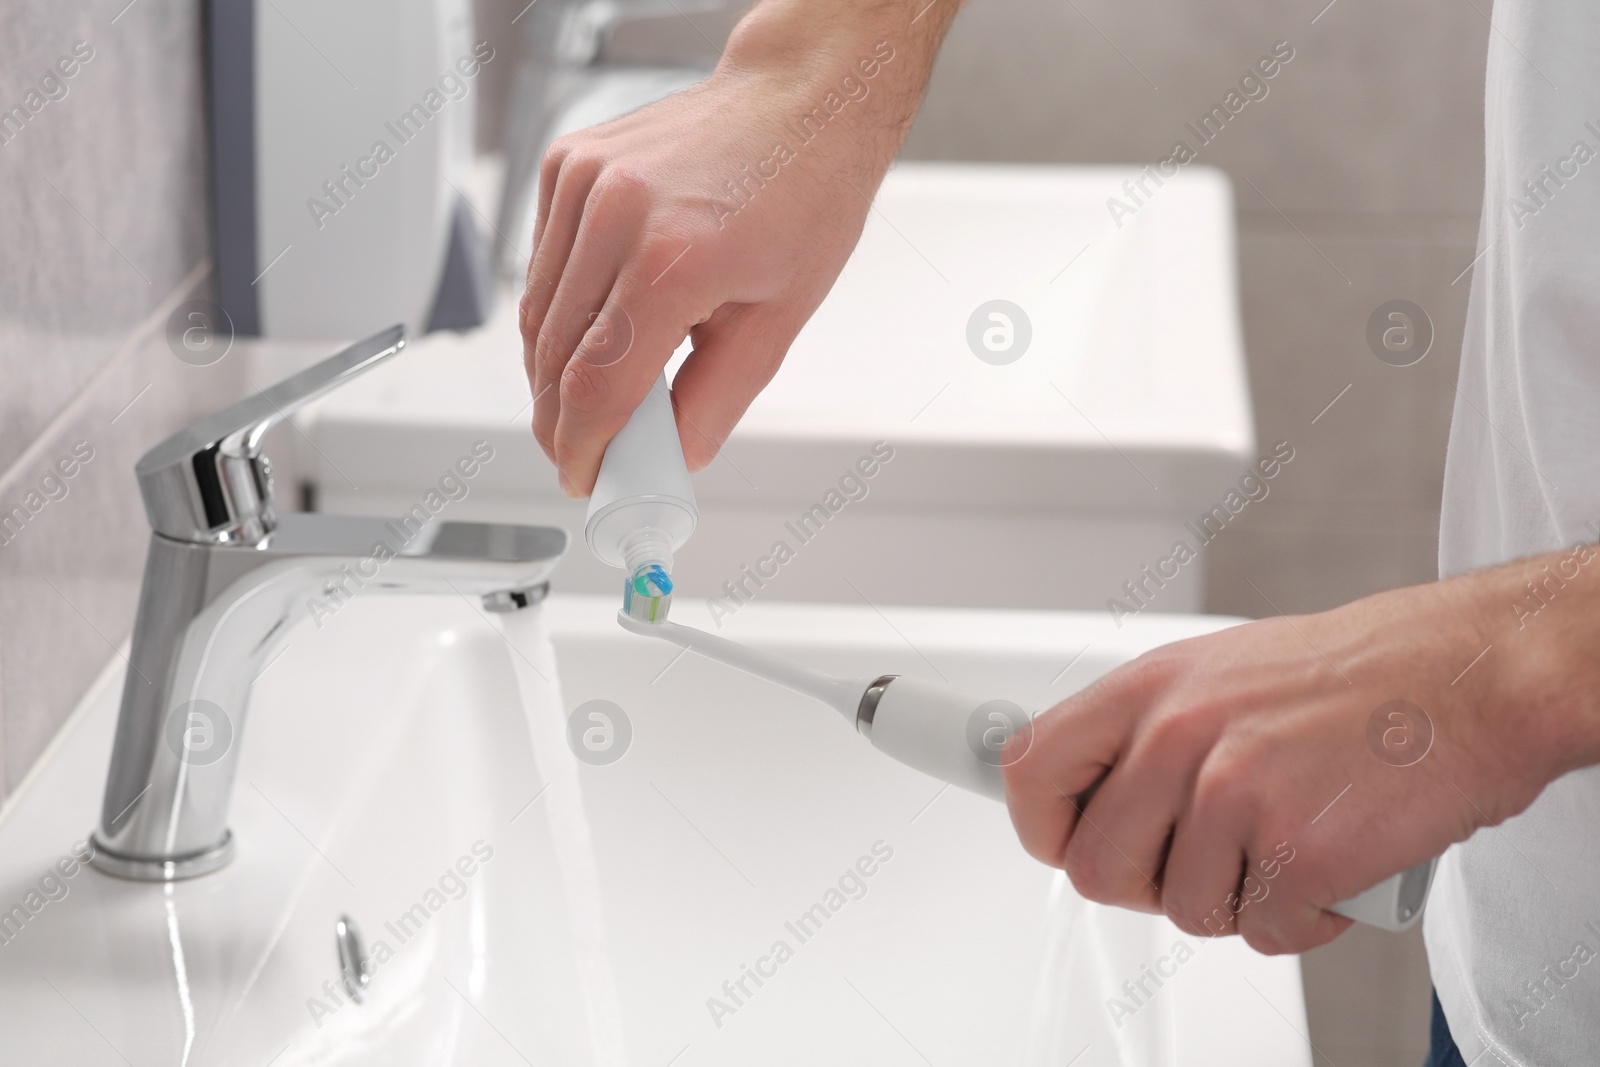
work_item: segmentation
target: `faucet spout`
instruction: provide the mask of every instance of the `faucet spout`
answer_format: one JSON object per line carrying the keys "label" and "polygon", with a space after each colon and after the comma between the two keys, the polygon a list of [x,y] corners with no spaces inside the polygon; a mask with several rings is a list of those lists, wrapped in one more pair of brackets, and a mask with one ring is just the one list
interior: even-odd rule
{"label": "faucet spout", "polygon": [[568,535],[562,529],[490,523],[395,520],[274,511],[269,467],[259,452],[260,432],[246,432],[398,352],[404,341],[390,330],[176,435],[147,453],[138,469],[153,528],[92,864],[106,873],[139,880],[168,881],[205,874],[224,865],[233,853],[228,811],[252,685],[300,622],[322,622],[356,595],[431,594],[485,598],[491,607],[531,603],[566,549]]}
{"label": "faucet spout", "polygon": [[275,530],[257,549],[191,544],[152,535],[99,828],[94,833],[94,864],[107,873],[144,880],[172,880],[207,873],[225,864],[233,851],[228,812],[252,685],[299,623],[323,621],[356,595],[409,594],[462,595],[475,600],[543,584],[566,548],[566,533],[556,528],[453,522],[434,523],[411,533],[397,521],[282,512]]}

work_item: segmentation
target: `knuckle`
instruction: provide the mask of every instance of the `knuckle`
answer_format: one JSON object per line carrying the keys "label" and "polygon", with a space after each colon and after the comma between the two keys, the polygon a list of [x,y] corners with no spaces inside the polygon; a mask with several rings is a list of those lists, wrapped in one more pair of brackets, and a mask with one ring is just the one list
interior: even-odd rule
{"label": "knuckle", "polygon": [[1236,932],[1235,913],[1223,903],[1200,901],[1189,895],[1169,889],[1163,892],[1162,903],[1163,910],[1174,924],[1186,932],[1199,937],[1213,937],[1230,935]]}
{"label": "knuckle", "polygon": [[1083,691],[1085,695],[1090,695],[1109,701],[1119,701],[1139,696],[1149,699],[1162,692],[1175,677],[1177,667],[1174,657],[1164,649],[1156,649],[1141,655],[1101,676]]}
{"label": "knuckle", "polygon": [[1164,764],[1172,760],[1182,760],[1196,752],[1204,742],[1207,726],[1204,716],[1191,707],[1159,711],[1147,718],[1142,727],[1143,738],[1140,745]]}
{"label": "knuckle", "polygon": [[1051,806],[1041,806],[1020,794],[1010,794],[1008,798],[1008,806],[1015,830],[1024,849],[1032,858],[1049,867],[1060,869],[1064,866],[1063,855],[1070,839],[1072,826],[1065,813]]}
{"label": "knuckle", "polygon": [[690,238],[662,235],[647,236],[641,243],[634,258],[634,271],[638,278],[649,284],[660,280],[671,283],[689,277],[698,257],[685,254],[693,243]]}
{"label": "knuckle", "polygon": [[1197,937],[1212,937],[1231,932],[1227,926],[1218,922],[1214,919],[1208,928],[1205,920],[1211,917],[1183,904],[1174,903],[1163,898],[1163,910],[1173,925],[1186,934]]}
{"label": "knuckle", "polygon": [[1253,789],[1246,761],[1235,754],[1213,752],[1203,765],[1197,775],[1193,794],[1196,819],[1226,818],[1229,822],[1254,810]]}
{"label": "knuckle", "polygon": [[557,153],[559,142],[548,151],[541,166],[540,178],[541,188],[550,190],[552,212],[558,210],[570,211],[580,207],[605,165],[603,156],[584,142],[577,139]]}
{"label": "knuckle", "polygon": [[1227,769],[1217,769],[1215,759],[1203,765],[1195,781],[1192,804],[1194,817],[1197,821],[1213,817],[1221,812],[1228,811],[1232,807],[1237,790]]}
{"label": "knuckle", "polygon": [[1036,830],[1024,830],[1018,835],[1025,851],[1036,861],[1048,867],[1060,869],[1064,866],[1058,839],[1043,834]]}
{"label": "knuckle", "polygon": [[1264,955],[1280,955],[1292,953],[1296,950],[1289,940],[1276,931],[1257,924],[1246,924],[1240,931],[1241,936],[1251,948]]}
{"label": "knuckle", "polygon": [[1189,658],[1181,644],[1162,646],[1144,653],[1129,663],[1125,669],[1130,678],[1145,686],[1153,688],[1163,685],[1173,679],[1187,663]]}
{"label": "knuckle", "polygon": [[1075,835],[1064,856],[1062,866],[1078,893],[1090,901],[1110,905],[1120,903],[1123,898],[1121,878],[1111,870],[1105,851],[1086,841],[1082,835]]}
{"label": "knuckle", "polygon": [[583,141],[582,135],[569,133],[554,140],[545,151],[540,164],[541,178],[548,181],[553,181],[567,163],[572,159]]}
{"label": "knuckle", "polygon": [[559,379],[568,360],[566,351],[547,321],[540,324],[534,344],[533,353],[533,363],[535,372],[548,382]]}
{"label": "knuckle", "polygon": [[1163,909],[1170,923],[1183,934],[1198,938],[1207,936],[1202,930],[1182,916],[1173,912],[1163,904]]}
{"label": "knuckle", "polygon": [[555,138],[548,146],[543,156],[543,165],[558,164],[572,152],[582,140],[581,134],[575,133],[568,133]]}
{"label": "knuckle", "polygon": [[519,300],[518,311],[519,330],[525,341],[537,342],[542,319],[530,284]]}
{"label": "knuckle", "polygon": [[632,318],[623,306],[608,302],[597,311],[589,314],[573,327],[579,334],[574,342],[573,361],[608,367],[626,357],[632,350],[635,329]]}
{"label": "knuckle", "polygon": [[603,168],[594,180],[589,196],[591,206],[597,211],[608,212],[627,209],[645,202],[652,186],[645,176],[625,165],[612,164]]}
{"label": "knuckle", "polygon": [[1163,910],[1171,923],[1183,933],[1189,936],[1200,938],[1208,938],[1216,935],[1209,931],[1200,923],[1191,918],[1186,914],[1175,910],[1163,904]]}
{"label": "knuckle", "polygon": [[610,378],[605,368],[582,360],[569,360],[561,376],[560,397],[562,406],[582,414],[591,414],[605,409],[612,392]]}

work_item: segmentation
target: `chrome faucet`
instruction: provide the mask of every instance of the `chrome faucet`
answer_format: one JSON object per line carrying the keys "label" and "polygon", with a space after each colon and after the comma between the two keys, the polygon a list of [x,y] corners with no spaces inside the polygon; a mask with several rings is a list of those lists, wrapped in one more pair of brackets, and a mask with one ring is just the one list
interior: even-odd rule
{"label": "chrome faucet", "polygon": [[227,863],[233,848],[228,811],[251,686],[298,621],[309,598],[347,591],[351,566],[360,566],[363,591],[480,596],[489,610],[510,610],[538,599],[568,540],[561,528],[437,521],[403,526],[378,518],[274,512],[271,466],[261,451],[263,436],[292,411],[396,355],[406,343],[398,325],[197,423],[157,444],[135,467],[152,532],[99,827],[94,833],[94,866],[110,874],[139,880],[168,881],[210,873]]}

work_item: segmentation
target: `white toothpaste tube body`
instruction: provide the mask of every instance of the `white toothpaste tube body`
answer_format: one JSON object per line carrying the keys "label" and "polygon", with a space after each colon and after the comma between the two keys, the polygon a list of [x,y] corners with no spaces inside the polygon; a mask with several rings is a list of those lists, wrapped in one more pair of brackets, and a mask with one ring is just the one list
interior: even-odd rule
{"label": "white toothpaste tube body", "polygon": [[677,429],[666,377],[662,374],[626,424],[607,446],[590,500],[584,535],[591,552],[602,562],[625,571],[624,611],[646,621],[664,620],[670,600],[673,553],[681,549],[696,528],[698,512]]}

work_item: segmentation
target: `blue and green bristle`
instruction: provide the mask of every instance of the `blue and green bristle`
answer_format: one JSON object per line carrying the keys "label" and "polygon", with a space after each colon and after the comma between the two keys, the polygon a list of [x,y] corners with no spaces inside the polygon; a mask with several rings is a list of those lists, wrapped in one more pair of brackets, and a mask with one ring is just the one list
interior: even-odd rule
{"label": "blue and green bristle", "polygon": [[631,617],[646,622],[664,621],[669,611],[673,584],[665,569],[658,563],[648,563],[640,566],[624,584],[624,612]]}

